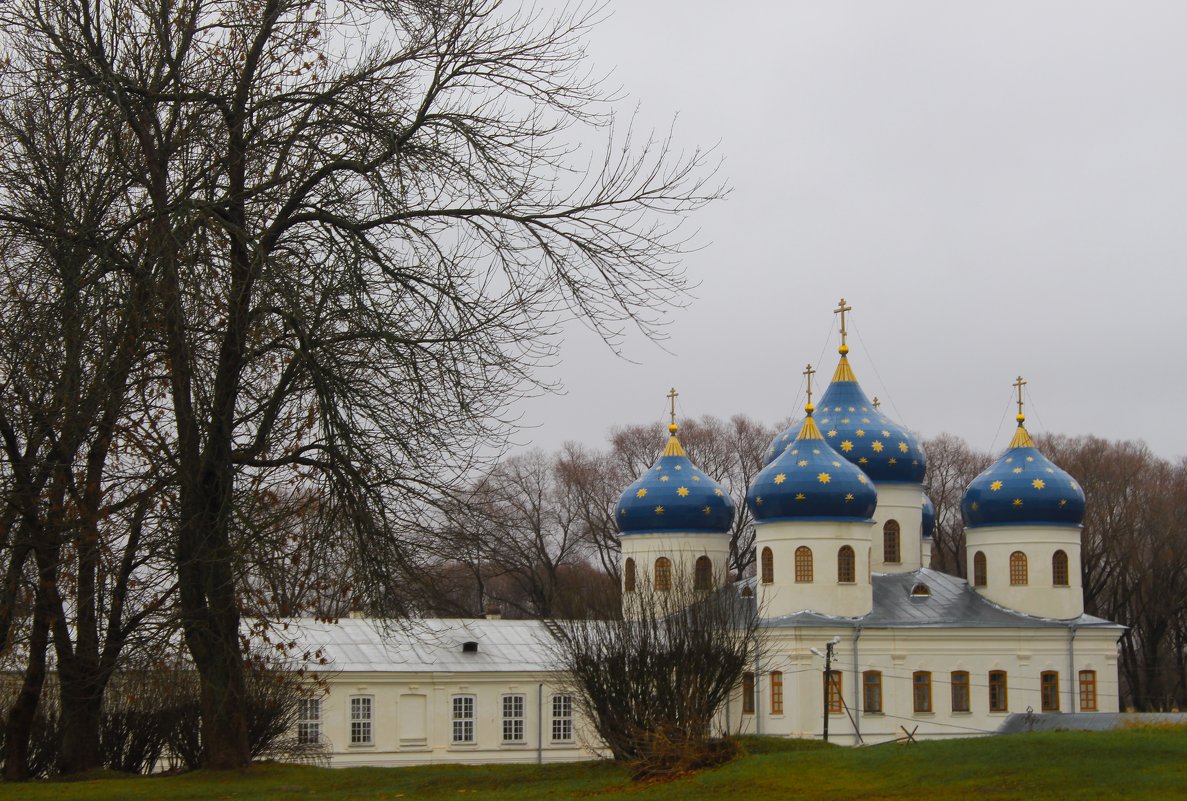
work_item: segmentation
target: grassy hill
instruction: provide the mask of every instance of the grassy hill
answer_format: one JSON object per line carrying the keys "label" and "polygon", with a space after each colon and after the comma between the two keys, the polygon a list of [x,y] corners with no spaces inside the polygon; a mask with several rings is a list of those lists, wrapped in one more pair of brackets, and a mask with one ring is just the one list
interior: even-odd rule
{"label": "grassy hill", "polygon": [[0,785],[0,799],[74,801],[169,801],[219,799],[258,801],[445,799],[539,800],[592,798],[598,801],[690,801],[725,798],[749,801],[796,799],[978,799],[1132,799],[1187,798],[1187,730],[1151,728],[1099,733],[1059,732],[910,745],[887,745],[857,750],[831,747],[815,742],[749,740],[748,754],[729,764],[670,783],[644,786],[631,785],[623,771],[608,762],[544,766],[439,766],[394,769],[366,768],[336,770],[263,764],[238,774],[193,773],[174,777],[104,777],[82,781]]}

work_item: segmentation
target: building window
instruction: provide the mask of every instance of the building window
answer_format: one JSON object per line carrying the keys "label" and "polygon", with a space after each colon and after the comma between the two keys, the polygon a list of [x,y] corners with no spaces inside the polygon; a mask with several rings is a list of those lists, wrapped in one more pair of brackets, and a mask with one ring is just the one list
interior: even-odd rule
{"label": "building window", "polygon": [[770,702],[771,710],[771,714],[776,715],[783,714],[783,675],[781,671],[772,671],[770,674],[770,691],[771,697]]}
{"label": "building window", "polygon": [[773,551],[768,547],[764,547],[761,554],[761,582],[764,584],[772,584],[774,579]]}
{"label": "building window", "polygon": [[868,713],[882,713],[882,675],[880,671],[871,670],[863,672],[863,710]]}
{"label": "building window", "polygon": [[654,588],[659,591],[667,591],[671,589],[671,561],[665,557],[660,557],[655,560],[654,567]]}
{"label": "building window", "polygon": [[951,706],[953,712],[970,712],[970,680],[968,671],[953,671],[951,675]]}
{"label": "building window", "polygon": [[555,695],[552,699],[552,742],[568,742],[573,740],[573,700],[571,695]]}
{"label": "building window", "polygon": [[369,696],[351,696],[350,701],[350,741],[352,745],[370,745],[373,741],[373,728],[372,723],[373,699]]}
{"label": "building window", "polygon": [[845,545],[840,548],[838,552],[838,581],[841,583],[854,583],[856,579],[855,554],[851,546]]}
{"label": "building window", "polygon": [[812,551],[807,546],[799,546],[794,553],[795,573],[795,582],[800,583],[811,583],[813,580],[813,562]]}
{"label": "building window", "polygon": [[825,679],[827,691],[828,705],[828,713],[839,714],[843,712],[842,685],[842,675],[840,671],[835,670],[831,670],[826,673]]}
{"label": "building window", "polygon": [[636,588],[636,566],[633,558],[626,558],[624,566],[624,590],[627,592],[633,592]]}
{"label": "building window", "polygon": [[1080,670],[1079,676],[1080,711],[1097,711],[1097,696],[1096,673],[1094,670]]}
{"label": "building window", "polygon": [[1007,676],[1006,671],[990,671],[989,676],[989,712],[1004,712],[1008,710],[1008,699]]}
{"label": "building window", "polygon": [[305,698],[298,701],[297,744],[315,744],[320,742],[320,698]]}
{"label": "building window", "polygon": [[713,582],[712,579],[713,571],[712,560],[707,556],[703,556],[698,557],[695,563],[694,576],[694,589],[699,590],[711,590]]}
{"label": "building window", "polygon": [[973,570],[974,578],[974,586],[979,587],[983,587],[987,586],[987,567],[986,558],[983,552],[978,551],[974,557],[974,566]]}
{"label": "building window", "polygon": [[1046,671],[1041,674],[1041,710],[1044,712],[1052,712],[1059,711],[1060,707],[1059,698],[1059,687],[1058,672],[1054,671]]}
{"label": "building window", "polygon": [[900,534],[900,527],[897,521],[893,520],[888,520],[884,526],[883,536],[884,554],[883,563],[896,564],[901,563]]}
{"label": "building window", "polygon": [[1054,586],[1069,586],[1069,567],[1067,554],[1062,550],[1057,550],[1054,554],[1052,560],[1052,573]]}
{"label": "building window", "polygon": [[742,679],[742,710],[743,714],[754,714],[755,708],[755,677],[753,672],[744,672]]}
{"label": "building window", "polygon": [[504,742],[523,742],[525,738],[525,695],[504,695],[502,699],[502,738]]}
{"label": "building window", "polygon": [[1028,570],[1027,559],[1024,553],[1020,551],[1016,551],[1011,554],[1009,559],[1010,579],[1011,586],[1024,586],[1028,584]]}
{"label": "building window", "polygon": [[452,697],[452,743],[475,743],[475,697],[471,695],[458,695]]}
{"label": "building window", "polygon": [[913,675],[913,705],[915,713],[932,713],[932,692],[931,673],[927,671],[915,671]]}

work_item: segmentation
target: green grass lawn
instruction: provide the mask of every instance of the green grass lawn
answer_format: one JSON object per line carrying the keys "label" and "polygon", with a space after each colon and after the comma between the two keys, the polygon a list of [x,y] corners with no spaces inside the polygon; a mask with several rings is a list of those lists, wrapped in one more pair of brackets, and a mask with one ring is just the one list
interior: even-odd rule
{"label": "green grass lawn", "polygon": [[85,781],[54,781],[0,785],[0,799],[35,801],[40,799],[162,801],[234,799],[238,801],[302,801],[306,800],[387,801],[394,799],[575,799],[651,801],[828,799],[834,801],[853,799],[1066,799],[1187,798],[1187,729],[1139,729],[1101,733],[1063,732],[1004,736],[954,742],[926,742],[914,745],[887,745],[857,750],[793,741],[751,742],[750,753],[722,767],[698,773],[670,783],[635,786],[616,765],[598,762],[544,766],[439,766],[408,768],[359,768],[338,770],[262,764],[242,773],[216,774],[200,772],[170,777],[103,778]]}

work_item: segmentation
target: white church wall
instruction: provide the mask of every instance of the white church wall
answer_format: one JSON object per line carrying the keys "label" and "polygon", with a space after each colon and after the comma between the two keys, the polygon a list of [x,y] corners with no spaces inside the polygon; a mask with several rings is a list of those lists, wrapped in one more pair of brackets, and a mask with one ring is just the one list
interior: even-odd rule
{"label": "white church wall", "polygon": [[[776,617],[806,610],[841,616],[860,616],[869,612],[872,604],[870,573],[869,523],[828,520],[814,521],[797,520],[765,523],[757,527],[755,544],[758,566],[760,608],[765,617]],[[839,551],[846,545],[854,550],[855,567],[852,581],[840,582],[839,567]],[[811,550],[811,581],[797,581],[796,552],[801,546]],[[764,552],[770,548],[773,571],[770,584],[764,581]]]}
{"label": "white church wall", "polygon": [[[995,603],[1028,614],[1059,619],[1071,619],[1083,614],[1080,555],[1081,545],[1081,529],[1077,526],[1034,526],[1005,525],[979,527],[966,529],[966,558],[976,591]],[[1054,583],[1053,558],[1058,550],[1067,556],[1066,584],[1059,586]],[[1011,571],[1011,558],[1016,552],[1025,555],[1025,583],[1015,583]],[[985,585],[977,586],[975,569],[978,553],[985,554]]]}
{"label": "white church wall", "polygon": [[714,581],[720,584],[726,580],[728,567],[730,535],[714,533],[681,533],[660,532],[652,533],[623,535],[620,540],[621,545],[622,579],[626,583],[628,571],[626,567],[628,559],[634,561],[637,586],[641,587],[654,586],[655,561],[663,556],[671,561],[673,580],[683,579],[691,582],[695,575],[695,563],[700,556],[708,556],[712,563]]}
{"label": "white church wall", "polygon": [[[877,506],[874,513],[875,526],[870,531],[872,554],[871,558],[872,570],[877,573],[906,573],[927,565],[921,556],[922,498],[922,486],[918,484],[898,483],[879,483],[877,487]],[[897,561],[886,561],[884,546],[884,528],[891,519],[899,525],[899,557]]]}

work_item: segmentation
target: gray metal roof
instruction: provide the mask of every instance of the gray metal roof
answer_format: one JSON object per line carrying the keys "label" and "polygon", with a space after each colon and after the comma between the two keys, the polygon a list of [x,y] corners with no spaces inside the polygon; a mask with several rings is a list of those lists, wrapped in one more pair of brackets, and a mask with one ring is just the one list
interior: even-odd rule
{"label": "gray metal roof", "polygon": [[[873,595],[872,611],[866,615],[854,618],[823,615],[809,610],[769,619],[766,624],[777,627],[859,625],[866,629],[877,628],[1066,628],[1073,624],[1079,627],[1122,627],[1117,624],[1086,614],[1071,620],[1036,617],[1011,610],[993,603],[974,591],[966,580],[926,568],[899,574],[876,574],[872,575]],[[925,596],[912,596],[912,589],[919,584],[925,585],[930,593]]]}
{"label": "gray metal roof", "polygon": [[[297,643],[289,652],[296,655],[321,649],[330,664],[317,669],[346,672],[509,672],[550,670],[554,661],[550,648],[550,637],[541,620],[423,619],[400,622],[371,619],[345,618],[333,623],[318,622],[311,619],[288,620],[272,628],[275,638]],[[479,644],[476,652],[463,652],[463,643],[470,641]]]}

